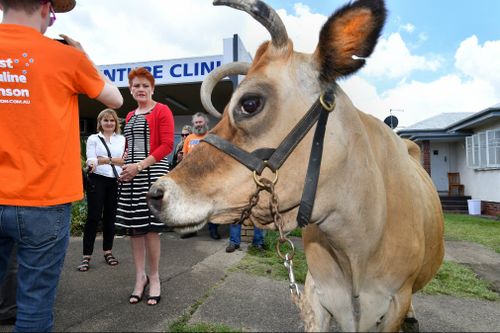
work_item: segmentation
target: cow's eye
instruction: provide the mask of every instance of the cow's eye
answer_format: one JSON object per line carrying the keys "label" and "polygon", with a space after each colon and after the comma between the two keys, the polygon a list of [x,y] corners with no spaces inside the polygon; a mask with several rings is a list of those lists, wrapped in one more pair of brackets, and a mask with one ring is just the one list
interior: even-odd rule
{"label": "cow's eye", "polygon": [[243,114],[252,115],[256,113],[262,109],[263,102],[261,97],[254,95],[250,95],[242,98],[240,103],[241,107],[241,110]]}

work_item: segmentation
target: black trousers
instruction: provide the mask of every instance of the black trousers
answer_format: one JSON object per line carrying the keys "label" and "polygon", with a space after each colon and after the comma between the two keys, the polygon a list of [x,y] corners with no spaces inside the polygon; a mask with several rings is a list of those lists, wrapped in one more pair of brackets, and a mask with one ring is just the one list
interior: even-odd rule
{"label": "black trousers", "polygon": [[103,251],[112,250],[115,231],[115,226],[117,206],[117,199],[118,185],[116,179],[95,174],[89,175],[91,185],[88,185],[87,192],[88,215],[84,229],[83,246],[83,255],[92,255],[99,222],[102,218],[103,244]]}

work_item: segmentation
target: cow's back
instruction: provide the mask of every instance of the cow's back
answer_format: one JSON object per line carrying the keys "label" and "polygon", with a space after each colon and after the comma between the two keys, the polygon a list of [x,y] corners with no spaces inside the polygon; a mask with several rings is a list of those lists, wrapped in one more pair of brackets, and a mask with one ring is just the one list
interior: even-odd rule
{"label": "cow's back", "polygon": [[[379,120],[371,116],[361,113],[361,117],[368,132],[372,132],[372,145],[376,162],[384,178],[387,201],[387,222],[382,246],[386,250],[381,252],[383,257],[381,260],[389,260],[396,264],[398,258],[401,265],[413,265],[416,270],[412,291],[416,292],[431,280],[441,265],[444,254],[444,220],[440,200],[435,187],[429,175],[422,166],[420,162],[420,149],[415,143],[398,137],[392,130]],[[406,245],[406,250],[413,256],[408,263],[404,262],[404,256],[390,254],[400,250],[395,248],[395,244]]]}

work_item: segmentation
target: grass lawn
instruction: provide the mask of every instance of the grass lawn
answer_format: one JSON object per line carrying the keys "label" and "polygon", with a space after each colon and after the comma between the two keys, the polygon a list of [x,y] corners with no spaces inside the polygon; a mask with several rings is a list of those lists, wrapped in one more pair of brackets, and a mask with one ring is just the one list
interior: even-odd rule
{"label": "grass lawn", "polygon": [[[232,270],[241,270],[254,275],[265,276],[278,280],[288,280],[289,278],[287,269],[284,266],[284,261],[277,255],[275,246],[279,236],[278,232],[274,231],[266,231],[265,238],[265,252],[260,252],[250,248],[249,249],[247,254]],[[307,266],[304,251],[297,249],[295,251],[295,255],[292,261],[295,278],[298,283],[304,283],[307,270]],[[282,253],[286,253],[290,250],[289,246],[288,248],[281,248]]]}
{"label": "grass lawn", "polygon": [[170,326],[168,330],[170,332],[180,332],[178,333],[185,332],[243,332],[241,331],[225,325],[212,323],[201,323],[190,325],[185,323],[179,322],[181,323],[176,323]]}
{"label": "grass lawn", "polygon": [[445,214],[445,240],[454,240],[467,241],[477,243],[489,248],[500,254],[500,221],[462,214]]}
{"label": "grass lawn", "polygon": [[[421,291],[426,294],[441,294],[459,297],[473,297],[492,301],[499,300],[500,296],[489,288],[489,283],[479,278],[469,267],[451,262],[444,262],[434,279]],[[445,239],[467,241],[480,244],[500,253],[500,222],[480,217],[458,214],[445,214]],[[262,253],[250,249],[245,257],[232,269],[241,270],[254,275],[265,276],[275,279],[288,281],[288,273],[283,264],[283,260],[278,257],[275,249],[275,245],[278,238],[278,232],[268,231],[265,237],[266,250]],[[303,250],[296,249],[296,253],[293,262],[295,278],[297,282],[304,283],[307,270],[307,265]],[[298,229],[289,234],[297,237],[301,237],[301,233]]]}
{"label": "grass lawn", "polygon": [[452,262],[445,261],[434,278],[430,283],[426,285],[422,291],[425,294],[437,295],[438,294],[449,295],[457,297],[462,297],[477,298],[492,301],[496,301],[500,299],[500,296],[489,288],[489,282],[481,279],[478,279],[476,274],[469,267]]}

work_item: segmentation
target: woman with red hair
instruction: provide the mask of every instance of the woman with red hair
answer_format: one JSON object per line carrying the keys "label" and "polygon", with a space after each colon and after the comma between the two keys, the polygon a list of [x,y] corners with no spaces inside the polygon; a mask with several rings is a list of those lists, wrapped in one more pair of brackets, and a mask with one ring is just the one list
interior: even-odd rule
{"label": "woman with red hair", "polygon": [[[140,302],[147,286],[149,285],[148,305],[155,305],[159,303],[161,298],[161,285],[159,273],[160,249],[160,241],[159,232],[164,231],[166,226],[157,220],[149,210],[146,199],[147,191],[154,182],[169,171],[167,156],[173,149],[174,139],[174,121],[172,113],[168,106],[153,100],[155,81],[153,75],[146,69],[142,67],[132,70],[129,74],[129,85],[130,91],[138,106],[135,110],[128,113],[123,134],[126,139],[127,146],[125,163],[120,178],[122,182],[118,204],[116,227],[116,234],[130,236],[136,275],[135,287],[129,299],[129,304],[136,304]],[[149,274],[146,274],[146,261],[149,261]]]}

